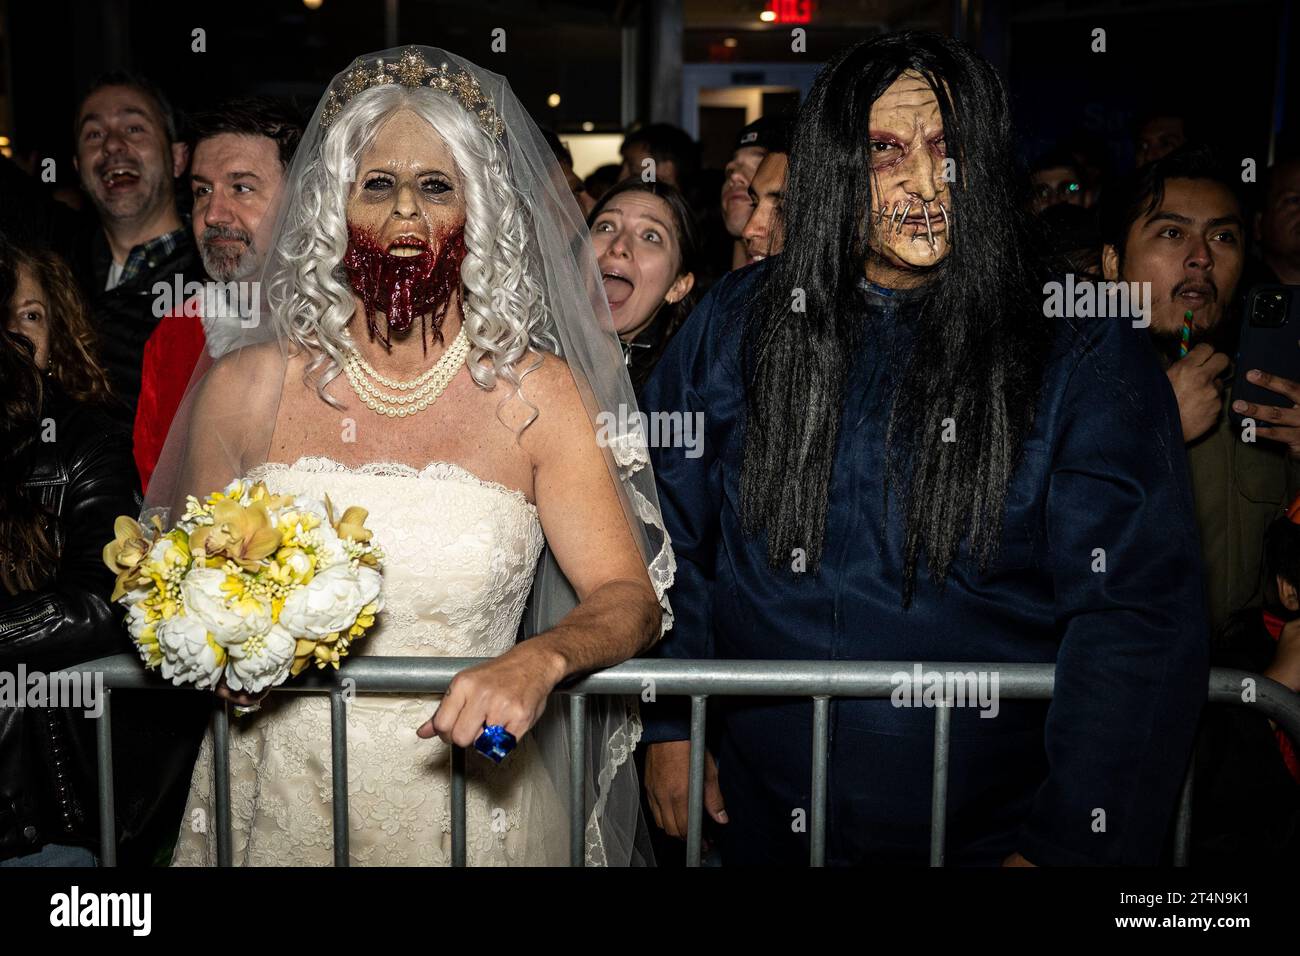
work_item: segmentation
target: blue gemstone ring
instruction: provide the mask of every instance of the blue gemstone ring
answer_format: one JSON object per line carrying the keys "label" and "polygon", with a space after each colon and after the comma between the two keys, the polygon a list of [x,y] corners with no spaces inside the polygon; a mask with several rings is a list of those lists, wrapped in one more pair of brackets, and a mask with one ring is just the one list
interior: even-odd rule
{"label": "blue gemstone ring", "polygon": [[474,743],[475,750],[498,765],[517,745],[517,739],[500,725],[485,725],[483,731]]}

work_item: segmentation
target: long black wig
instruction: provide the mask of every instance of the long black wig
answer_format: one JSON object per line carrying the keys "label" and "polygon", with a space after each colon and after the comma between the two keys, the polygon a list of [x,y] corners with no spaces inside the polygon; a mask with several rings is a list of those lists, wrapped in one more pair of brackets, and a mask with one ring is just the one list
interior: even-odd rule
{"label": "long black wig", "polygon": [[[785,247],[764,276],[745,330],[747,403],[742,478],[742,520],[747,534],[766,532],[770,566],[788,566],[794,549],[803,549],[815,574],[825,542],[827,502],[848,373],[862,344],[863,301],[859,283],[864,276],[873,203],[868,138],[870,107],[902,73],[915,70],[936,93],[944,128],[947,155],[956,160],[956,181],[949,185],[953,238],[949,253],[927,276],[915,322],[917,344],[894,371],[886,443],[885,509],[892,495],[902,506],[905,530],[902,605],[911,606],[922,552],[933,581],[943,583],[964,539],[983,568],[997,555],[1007,490],[1036,406],[1050,333],[1042,308],[1041,283],[1027,211],[1027,180],[1014,156],[1007,96],[994,69],[961,43],[939,35],[907,32],[873,38],[844,51],[821,72],[797,120],[786,186]],[[955,419],[956,441],[942,441],[944,418]],[[803,290],[805,311],[791,309],[796,289]]]}

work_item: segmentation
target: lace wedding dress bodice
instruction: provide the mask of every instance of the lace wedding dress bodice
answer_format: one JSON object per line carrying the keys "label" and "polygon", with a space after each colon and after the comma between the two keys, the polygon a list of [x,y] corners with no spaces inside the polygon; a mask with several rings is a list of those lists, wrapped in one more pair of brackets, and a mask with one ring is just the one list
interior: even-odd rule
{"label": "lace wedding dress bodice", "polygon": [[[248,478],[264,480],[272,492],[329,496],[336,506],[360,505],[370,512],[366,523],[385,550],[383,611],[370,633],[352,646],[353,655],[468,657],[499,655],[513,646],[544,540],[536,508],[519,492],[480,479],[456,464],[437,462],[420,469],[391,463],[350,468],[325,458],[303,458],[291,465],[271,463],[252,470]],[[272,692],[258,712],[232,720],[230,769],[233,861],[238,865],[331,865],[333,850],[329,704],[324,695]],[[435,712],[439,695],[357,695],[348,703],[347,724],[350,862],[354,865],[444,865],[450,862],[450,751],[441,741],[419,739],[414,731]],[[497,767],[472,752],[467,759],[467,852],[470,865],[548,863],[563,859],[563,806],[527,734],[511,757]],[[174,860],[177,865],[215,865],[216,847],[211,770],[212,738],[209,731],[197,762]]]}

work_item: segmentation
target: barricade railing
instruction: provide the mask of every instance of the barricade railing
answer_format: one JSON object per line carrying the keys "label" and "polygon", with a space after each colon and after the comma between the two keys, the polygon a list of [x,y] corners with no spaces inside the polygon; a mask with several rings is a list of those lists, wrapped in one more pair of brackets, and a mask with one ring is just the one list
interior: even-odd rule
{"label": "barricade railing", "polygon": [[[585,705],[590,695],[640,695],[651,687],[656,697],[690,698],[690,744],[686,865],[699,866],[701,858],[706,718],[706,705],[711,696],[810,698],[813,706],[810,836],[810,864],[819,867],[825,862],[828,753],[831,698],[887,699],[897,690],[900,675],[914,675],[918,662],[666,660],[638,658],[560,686],[552,697],[567,698],[570,715],[570,753],[581,753],[585,746]],[[347,696],[362,693],[442,693],[459,671],[482,662],[482,658],[351,658],[341,671],[314,672],[276,688],[274,693],[321,693],[330,697],[332,779],[347,779]],[[112,691],[141,689],[195,691],[172,686],[145,672],[135,656],[120,655],[84,663],[71,670],[102,673],[105,691],[101,715],[97,721],[98,804],[101,833],[101,866],[116,864],[112,751]],[[1300,740],[1300,696],[1278,682],[1245,671],[1217,668],[1210,671],[1207,702],[1212,705],[1246,706],[1275,721],[1295,740]],[[919,662],[924,674],[997,675],[998,700],[1044,700],[1052,697],[1055,665]],[[952,690],[948,685],[944,705],[935,706],[929,862],[933,866],[944,865]],[[213,708],[213,779],[218,865],[232,865],[229,764],[229,705]],[[466,815],[465,748],[453,747],[451,763],[452,866],[466,865]],[[573,760],[570,775],[570,864],[584,865],[586,761]],[[1189,766],[1180,794],[1175,819],[1174,864],[1188,865],[1194,766]],[[347,787],[333,786],[333,851],[335,866],[349,865]]]}

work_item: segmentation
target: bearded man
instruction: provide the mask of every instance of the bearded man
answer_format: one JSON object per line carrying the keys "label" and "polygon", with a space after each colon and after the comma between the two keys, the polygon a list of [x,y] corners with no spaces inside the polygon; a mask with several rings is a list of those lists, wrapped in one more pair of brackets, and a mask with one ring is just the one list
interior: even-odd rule
{"label": "bearded man", "polygon": [[[1208,640],[1187,468],[1173,391],[1131,319],[1048,319],[1026,208],[1027,178],[1016,174],[1005,92],[992,67],[958,42],[937,35],[904,33],[874,38],[843,53],[823,71],[798,119],[786,186],[784,252],[720,280],[671,344],[644,394],[648,409],[704,413],[704,450],[655,448],[653,464],[676,556],[675,625],[660,648],[676,658],[983,662],[976,676],[992,694],[951,710],[946,860],[962,865],[1152,864],[1160,857],[1206,688]],[[834,699],[830,709],[826,861],[831,864],[924,863],[929,843],[934,716],[918,686],[884,700]],[[712,698],[705,801],[726,864],[807,862],[810,834],[797,822],[811,811],[812,706],[807,700]],[[674,701],[647,707],[647,792],[658,824],[675,836],[686,831],[687,728]],[[1056,664],[1052,701],[997,700],[999,666],[1011,662]]]}
{"label": "bearded man", "polygon": [[194,118],[190,177],[193,193],[192,232],[209,281],[200,297],[181,304],[156,327],[146,343],[142,359],[141,384],[134,426],[134,457],[146,492],[171,424],[199,360],[205,352],[215,360],[229,350],[247,324],[257,321],[250,307],[259,298],[258,283],[275,221],[281,184],[303,133],[301,122],[289,107],[265,97],[231,100]]}

